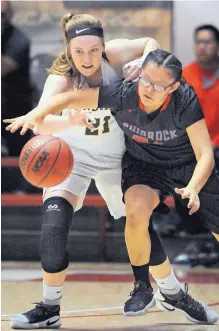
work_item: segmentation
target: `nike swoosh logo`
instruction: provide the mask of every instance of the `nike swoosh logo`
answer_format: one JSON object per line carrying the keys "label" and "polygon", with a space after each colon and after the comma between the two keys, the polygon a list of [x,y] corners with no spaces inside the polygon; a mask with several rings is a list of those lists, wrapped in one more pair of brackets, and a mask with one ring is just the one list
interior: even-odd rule
{"label": "nike swoosh logo", "polygon": [[51,320],[47,321],[46,325],[49,326],[53,325],[54,324],[61,319],[59,317],[58,319],[52,322],[49,321]]}
{"label": "nike swoosh logo", "polygon": [[76,34],[78,34],[91,28],[87,28],[80,30],[76,30]]}
{"label": "nike swoosh logo", "polygon": [[162,305],[164,304],[160,302],[163,307],[169,311],[175,311],[174,307],[173,309],[169,308],[164,305]]}

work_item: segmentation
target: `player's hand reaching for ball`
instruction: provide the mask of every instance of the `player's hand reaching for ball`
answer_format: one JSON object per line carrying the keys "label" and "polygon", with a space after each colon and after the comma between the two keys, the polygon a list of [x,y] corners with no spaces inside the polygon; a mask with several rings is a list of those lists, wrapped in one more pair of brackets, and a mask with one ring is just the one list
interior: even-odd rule
{"label": "player's hand reaching for ball", "polygon": [[195,189],[189,186],[182,188],[175,188],[175,192],[180,195],[182,199],[189,199],[189,201],[187,207],[190,209],[189,214],[190,215],[191,215],[196,212],[200,207],[200,202],[199,198],[198,193]]}
{"label": "player's hand reaching for ball", "polygon": [[94,128],[95,120],[92,116],[92,110],[81,110],[69,111],[67,116],[48,115],[43,117],[39,115],[36,109],[25,115],[16,118],[8,119],[4,120],[4,123],[11,123],[5,128],[12,133],[16,132],[20,128],[22,128],[20,134],[23,135],[27,132],[28,128],[32,130],[34,134],[50,134],[61,131],[67,128],[72,125],[79,126],[83,126],[87,127],[91,130],[95,129]]}
{"label": "player's hand reaching for ball", "polygon": [[20,134],[23,135],[27,132],[28,129],[31,129],[34,133],[37,129],[37,125],[44,119],[37,113],[37,108],[34,109],[34,110],[23,116],[3,120],[4,123],[9,123],[9,124],[6,128],[6,130],[11,132],[12,133],[16,132],[19,128],[22,128]]}

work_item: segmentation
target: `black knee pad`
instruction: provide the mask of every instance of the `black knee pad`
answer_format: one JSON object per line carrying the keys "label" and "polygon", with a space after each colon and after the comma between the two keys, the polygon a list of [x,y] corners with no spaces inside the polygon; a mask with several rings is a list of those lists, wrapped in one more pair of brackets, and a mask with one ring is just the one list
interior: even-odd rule
{"label": "black knee pad", "polygon": [[152,224],[150,224],[149,229],[148,228],[149,232],[151,241],[151,251],[149,264],[150,266],[154,266],[162,264],[167,258],[167,256],[164,249],[159,237]]}
{"label": "black knee pad", "polygon": [[43,270],[49,273],[55,273],[60,272],[64,270],[68,267],[69,263],[67,249],[68,236],[73,216],[74,211],[72,205],[68,201],[61,197],[50,197],[43,205],[43,216],[41,237],[40,246],[40,252],[41,262]]}

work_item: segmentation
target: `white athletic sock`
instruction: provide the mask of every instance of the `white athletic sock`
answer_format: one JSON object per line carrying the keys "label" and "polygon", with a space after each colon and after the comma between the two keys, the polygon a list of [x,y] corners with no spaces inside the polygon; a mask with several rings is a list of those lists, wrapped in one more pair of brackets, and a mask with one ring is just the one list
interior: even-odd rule
{"label": "white athletic sock", "polygon": [[163,278],[154,278],[162,293],[167,294],[175,294],[179,293],[179,292],[182,288],[181,284],[179,282],[175,276],[174,272],[173,271],[171,267],[171,272],[167,277]]}
{"label": "white athletic sock", "polygon": [[62,297],[63,290],[63,286],[58,287],[52,286],[50,286],[46,285],[43,281],[43,302],[48,305],[60,305],[60,301]]}

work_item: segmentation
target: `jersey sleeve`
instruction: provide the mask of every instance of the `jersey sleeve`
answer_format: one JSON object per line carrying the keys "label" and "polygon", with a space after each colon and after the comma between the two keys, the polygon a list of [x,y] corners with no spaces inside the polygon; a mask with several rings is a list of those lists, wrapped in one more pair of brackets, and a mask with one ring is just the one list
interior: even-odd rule
{"label": "jersey sleeve", "polygon": [[138,104],[137,84],[135,83],[125,83],[121,80],[118,81],[108,86],[104,86],[100,87],[99,95],[98,108],[110,108],[113,114],[114,115],[120,111],[122,111],[127,110],[131,108],[135,108]]}
{"label": "jersey sleeve", "polygon": [[181,107],[179,111],[179,120],[181,127],[186,129],[186,128],[200,120],[204,118],[204,115],[199,100],[192,87],[187,85],[188,88],[185,90],[182,96],[182,103]]}

